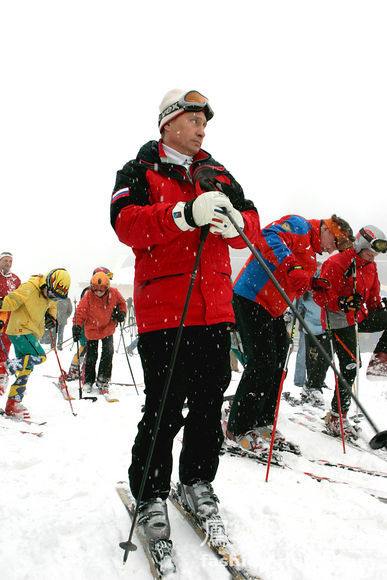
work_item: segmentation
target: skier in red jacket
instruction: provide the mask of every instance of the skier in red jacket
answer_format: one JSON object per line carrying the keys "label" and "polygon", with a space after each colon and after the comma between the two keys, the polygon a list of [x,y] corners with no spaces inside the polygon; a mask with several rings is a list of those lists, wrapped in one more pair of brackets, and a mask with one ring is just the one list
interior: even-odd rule
{"label": "skier in red jacket", "polygon": [[[0,254],[0,302],[10,293],[20,286],[21,282],[18,276],[11,272],[13,257],[10,252],[5,251]],[[11,343],[6,333],[6,324],[9,317],[9,313],[3,312],[0,318],[0,395],[4,394],[6,388],[8,383],[8,375],[5,364],[9,355]]]}
{"label": "skier in red jacket", "polygon": [[[378,254],[387,252],[387,242],[385,234],[378,228],[372,225],[367,225],[360,229],[355,240],[354,247],[331,257],[323,264],[320,275],[332,284],[326,291],[314,291],[314,299],[322,308],[323,328],[327,330],[328,322],[332,332],[332,338],[339,361],[341,373],[351,386],[356,376],[356,342],[355,319],[358,323],[358,330],[365,333],[384,331],[372,356],[367,374],[369,378],[385,378],[387,374],[387,317],[386,302],[380,297],[380,284],[375,259]],[[340,397],[345,431],[348,437],[356,437],[356,433],[346,417],[352,399],[346,387],[339,382]],[[325,418],[328,430],[335,436],[340,436],[340,429],[336,393],[332,400],[332,409]],[[318,388],[320,377],[325,375],[328,365],[322,357],[318,356],[314,361],[313,376],[316,381],[309,384],[309,388]],[[328,336],[320,339],[325,349],[329,352]]]}
{"label": "skier in red jacket", "polygon": [[[136,159],[128,163],[118,172],[111,202],[111,221],[120,241],[132,247],[135,257],[134,301],[139,335],[138,349],[144,370],[146,390],[145,412],[133,448],[129,476],[132,493],[137,498],[151,438],[151,434],[170,363],[172,349],[181,318],[203,226],[211,226],[203,247],[198,274],[193,288],[176,363],[141,504],[139,523],[144,525],[145,533],[152,533],[152,512],[164,513],[165,528],[159,528],[158,538],[168,539],[169,535],[166,500],[169,494],[172,465],[172,447],[174,438],[184,424],[183,448],[180,457],[180,477],[183,499],[194,513],[211,515],[217,512],[217,500],[211,485],[216,475],[223,438],[220,422],[223,396],[231,377],[229,358],[230,344],[229,323],[233,323],[231,272],[229,248],[244,248],[245,243],[227,217],[218,212],[219,207],[226,207],[237,223],[253,242],[259,230],[258,214],[252,202],[246,200],[241,187],[227,170],[201,148],[207,123],[214,115],[207,99],[198,92],[175,89],[166,94],[160,106],[159,127],[162,140],[149,142],[140,149]],[[185,420],[182,415],[183,404],[187,398],[189,410]]]}
{"label": "skier in red jacket", "polygon": [[84,387],[86,391],[91,391],[96,378],[96,366],[98,355],[98,341],[102,341],[102,352],[97,377],[97,387],[101,395],[109,396],[109,382],[111,378],[113,353],[114,349],[113,342],[113,335],[118,323],[123,322],[126,316],[126,301],[116,288],[110,288],[110,279],[103,271],[99,271],[92,276],[89,289],[85,293],[78,304],[73,321],[73,338],[76,342],[80,340],[83,326],[87,342],[86,348],[85,381]]}
{"label": "skier in red jacket", "polygon": [[[226,434],[240,446],[261,456],[263,460],[267,459],[277,397],[288,346],[288,336],[283,315],[288,306],[259,263],[250,257],[242,269],[235,282],[233,303],[246,361],[246,365],[231,407]],[[316,255],[324,251],[330,253],[348,244],[348,237],[354,237],[348,223],[334,215],[330,218],[321,220],[315,219],[308,220],[299,215],[287,215],[273,222],[264,228],[256,244],[257,249],[290,299],[294,300],[316,285],[325,285],[326,281],[314,277],[317,267]],[[275,460],[281,461],[280,451],[296,447],[285,440],[281,433],[276,432],[275,447]]]}

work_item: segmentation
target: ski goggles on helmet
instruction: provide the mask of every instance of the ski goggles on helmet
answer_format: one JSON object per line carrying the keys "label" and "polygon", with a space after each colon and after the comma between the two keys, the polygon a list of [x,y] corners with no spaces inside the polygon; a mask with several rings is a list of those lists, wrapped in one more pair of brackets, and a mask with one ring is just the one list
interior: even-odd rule
{"label": "ski goggles on helmet", "polygon": [[208,102],[208,98],[203,95],[197,91],[191,90],[186,93],[176,102],[167,107],[159,116],[159,125],[164,118],[172,113],[176,111],[181,110],[188,112],[192,111],[195,112],[203,111],[208,122],[214,115],[214,113]]}
{"label": "ski goggles on helmet", "polygon": [[377,253],[386,253],[387,251],[387,240],[385,239],[378,238],[374,238],[363,228],[361,228],[359,232],[362,237],[369,243],[370,247],[370,249]]}

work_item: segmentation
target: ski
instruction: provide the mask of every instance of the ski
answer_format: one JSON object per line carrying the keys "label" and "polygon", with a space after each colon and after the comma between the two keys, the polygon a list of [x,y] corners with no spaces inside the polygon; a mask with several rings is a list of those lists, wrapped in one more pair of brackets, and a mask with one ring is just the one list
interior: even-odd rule
{"label": "ski", "polygon": [[375,490],[349,482],[339,480],[335,480],[331,478],[325,476],[321,476],[313,473],[307,472],[302,472],[307,476],[319,482],[324,481],[335,484],[346,485],[352,488],[358,489],[364,492],[378,500],[383,503],[387,503],[387,495],[380,495],[382,492],[378,490]]}
{"label": "ski", "polygon": [[53,385],[58,389],[65,400],[75,400],[75,399],[69,392],[69,396],[68,397],[67,392],[60,380],[59,382],[53,382]]}
{"label": "ski", "polygon": [[110,403],[114,403],[119,402],[119,399],[111,396],[110,394],[104,394],[103,397],[106,401],[106,402]]}
{"label": "ski", "polygon": [[[358,466],[332,462],[322,459],[316,459],[308,458],[303,456],[303,458],[312,463],[327,467],[336,468],[354,472],[375,477],[387,478],[387,473],[369,469]],[[265,459],[254,453],[234,446],[222,446],[221,454],[228,454],[235,457],[244,457],[252,460],[260,464],[267,465],[267,458]],[[387,501],[387,495],[385,499],[372,490],[350,483],[332,480],[328,477],[324,476],[320,476],[306,471],[300,471],[305,475],[313,477],[317,480],[325,480],[338,483],[345,483],[354,487],[357,487],[376,497],[381,501]],[[297,469],[285,463],[273,463],[273,465],[294,471],[298,471]]]}
{"label": "ski", "polygon": [[185,507],[180,498],[179,487],[172,483],[169,499],[181,514],[189,523],[200,538],[219,559],[230,574],[231,577],[237,580],[261,580],[258,576],[252,575],[247,571],[241,563],[241,557],[236,551],[230,539],[228,538],[222,518],[218,514],[209,518],[203,522]]}
{"label": "ski", "polygon": [[[302,413],[296,413],[295,416],[289,416],[288,419],[292,422],[300,425],[308,429],[313,432],[322,434],[326,437],[336,440],[340,441],[340,437],[334,436],[324,429],[322,422],[321,427],[317,416],[309,415]],[[381,450],[376,451],[372,450],[360,445],[356,440],[356,443],[353,439],[349,440],[347,437],[345,441],[347,446],[351,447],[359,451],[364,452],[380,459],[382,458],[385,459],[386,453]]]}
{"label": "ski", "polygon": [[42,426],[47,424],[47,422],[46,421],[42,421],[28,420],[15,418],[11,416],[6,415],[5,410],[1,408],[0,409],[0,415],[1,415],[5,418],[19,423],[22,422],[27,424],[28,425],[33,425]]}
{"label": "ski", "polygon": [[0,425],[1,428],[4,429],[16,432],[20,432],[19,433],[32,435],[40,438],[41,437],[45,434],[43,432],[27,431],[19,429],[13,429],[8,426],[2,425]]}
{"label": "ski", "polygon": [[312,459],[308,458],[308,461],[315,463],[319,465],[351,471],[375,477],[387,478],[387,472],[383,472],[369,469],[358,466],[332,462],[324,459]]}
{"label": "ski", "polygon": [[[148,541],[146,537],[141,532],[137,526],[137,534],[149,562],[151,574],[155,580],[172,578],[176,578],[176,566],[174,562],[172,552],[173,546],[171,540]],[[118,482],[116,486],[116,490],[132,521],[136,506],[136,502],[130,492],[126,482]],[[120,547],[125,550],[128,542],[120,542]]]}
{"label": "ski", "polygon": [[[136,386],[132,383],[118,382],[114,381],[110,381],[110,384],[120,386]],[[144,384],[142,383],[137,383],[137,387],[144,387]]]}
{"label": "ski", "polygon": [[[347,485],[365,492],[382,502],[387,503],[387,495],[381,495],[381,491],[368,488],[355,484],[355,483],[336,480],[326,476],[322,476],[308,471],[302,471],[284,463],[280,467],[300,473],[318,481],[326,481],[332,483]],[[336,464],[328,462],[324,460],[316,460],[304,458],[309,461],[320,465],[345,469],[373,476],[383,477],[387,477],[386,473],[367,470],[354,466],[349,466],[342,464]],[[235,453],[231,452],[229,454],[233,456],[242,457],[246,457],[260,464],[266,464],[266,462],[261,460],[259,456],[251,452],[246,452],[240,448],[240,452]]]}
{"label": "ski", "polygon": [[[220,452],[220,456],[226,454],[237,457],[245,457],[251,459],[260,464],[267,465],[269,452],[265,452],[260,454],[255,453],[251,451],[243,449],[237,445],[228,444],[225,440]],[[277,456],[273,454],[271,464],[281,468],[285,467],[283,460],[279,460]]]}
{"label": "ski", "polygon": [[[298,424],[305,427],[314,432],[322,434],[327,437],[332,438],[330,439],[340,440],[340,437],[337,437],[329,433],[324,427],[321,418],[321,428],[317,420],[318,418],[312,415],[308,415],[304,413],[296,413],[297,416],[291,416],[287,418],[292,422]],[[345,438],[346,445],[361,451],[369,451],[365,449],[352,439]]]}

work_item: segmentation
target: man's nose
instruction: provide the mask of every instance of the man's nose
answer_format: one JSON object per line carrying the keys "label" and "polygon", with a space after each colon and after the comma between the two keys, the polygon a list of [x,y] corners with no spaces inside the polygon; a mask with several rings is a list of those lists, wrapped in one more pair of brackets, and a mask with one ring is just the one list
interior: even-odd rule
{"label": "man's nose", "polygon": [[203,138],[205,135],[205,128],[202,126],[198,126],[197,129],[197,135]]}

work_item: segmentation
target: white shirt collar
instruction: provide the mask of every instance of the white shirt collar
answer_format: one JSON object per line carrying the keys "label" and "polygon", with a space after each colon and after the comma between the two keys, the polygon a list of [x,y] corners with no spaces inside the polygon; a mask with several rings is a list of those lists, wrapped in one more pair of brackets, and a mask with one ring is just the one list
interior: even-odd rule
{"label": "white shirt collar", "polygon": [[189,168],[193,161],[192,157],[181,153],[163,143],[163,148],[166,154],[167,158],[167,163],[171,163],[184,166],[185,168]]}

